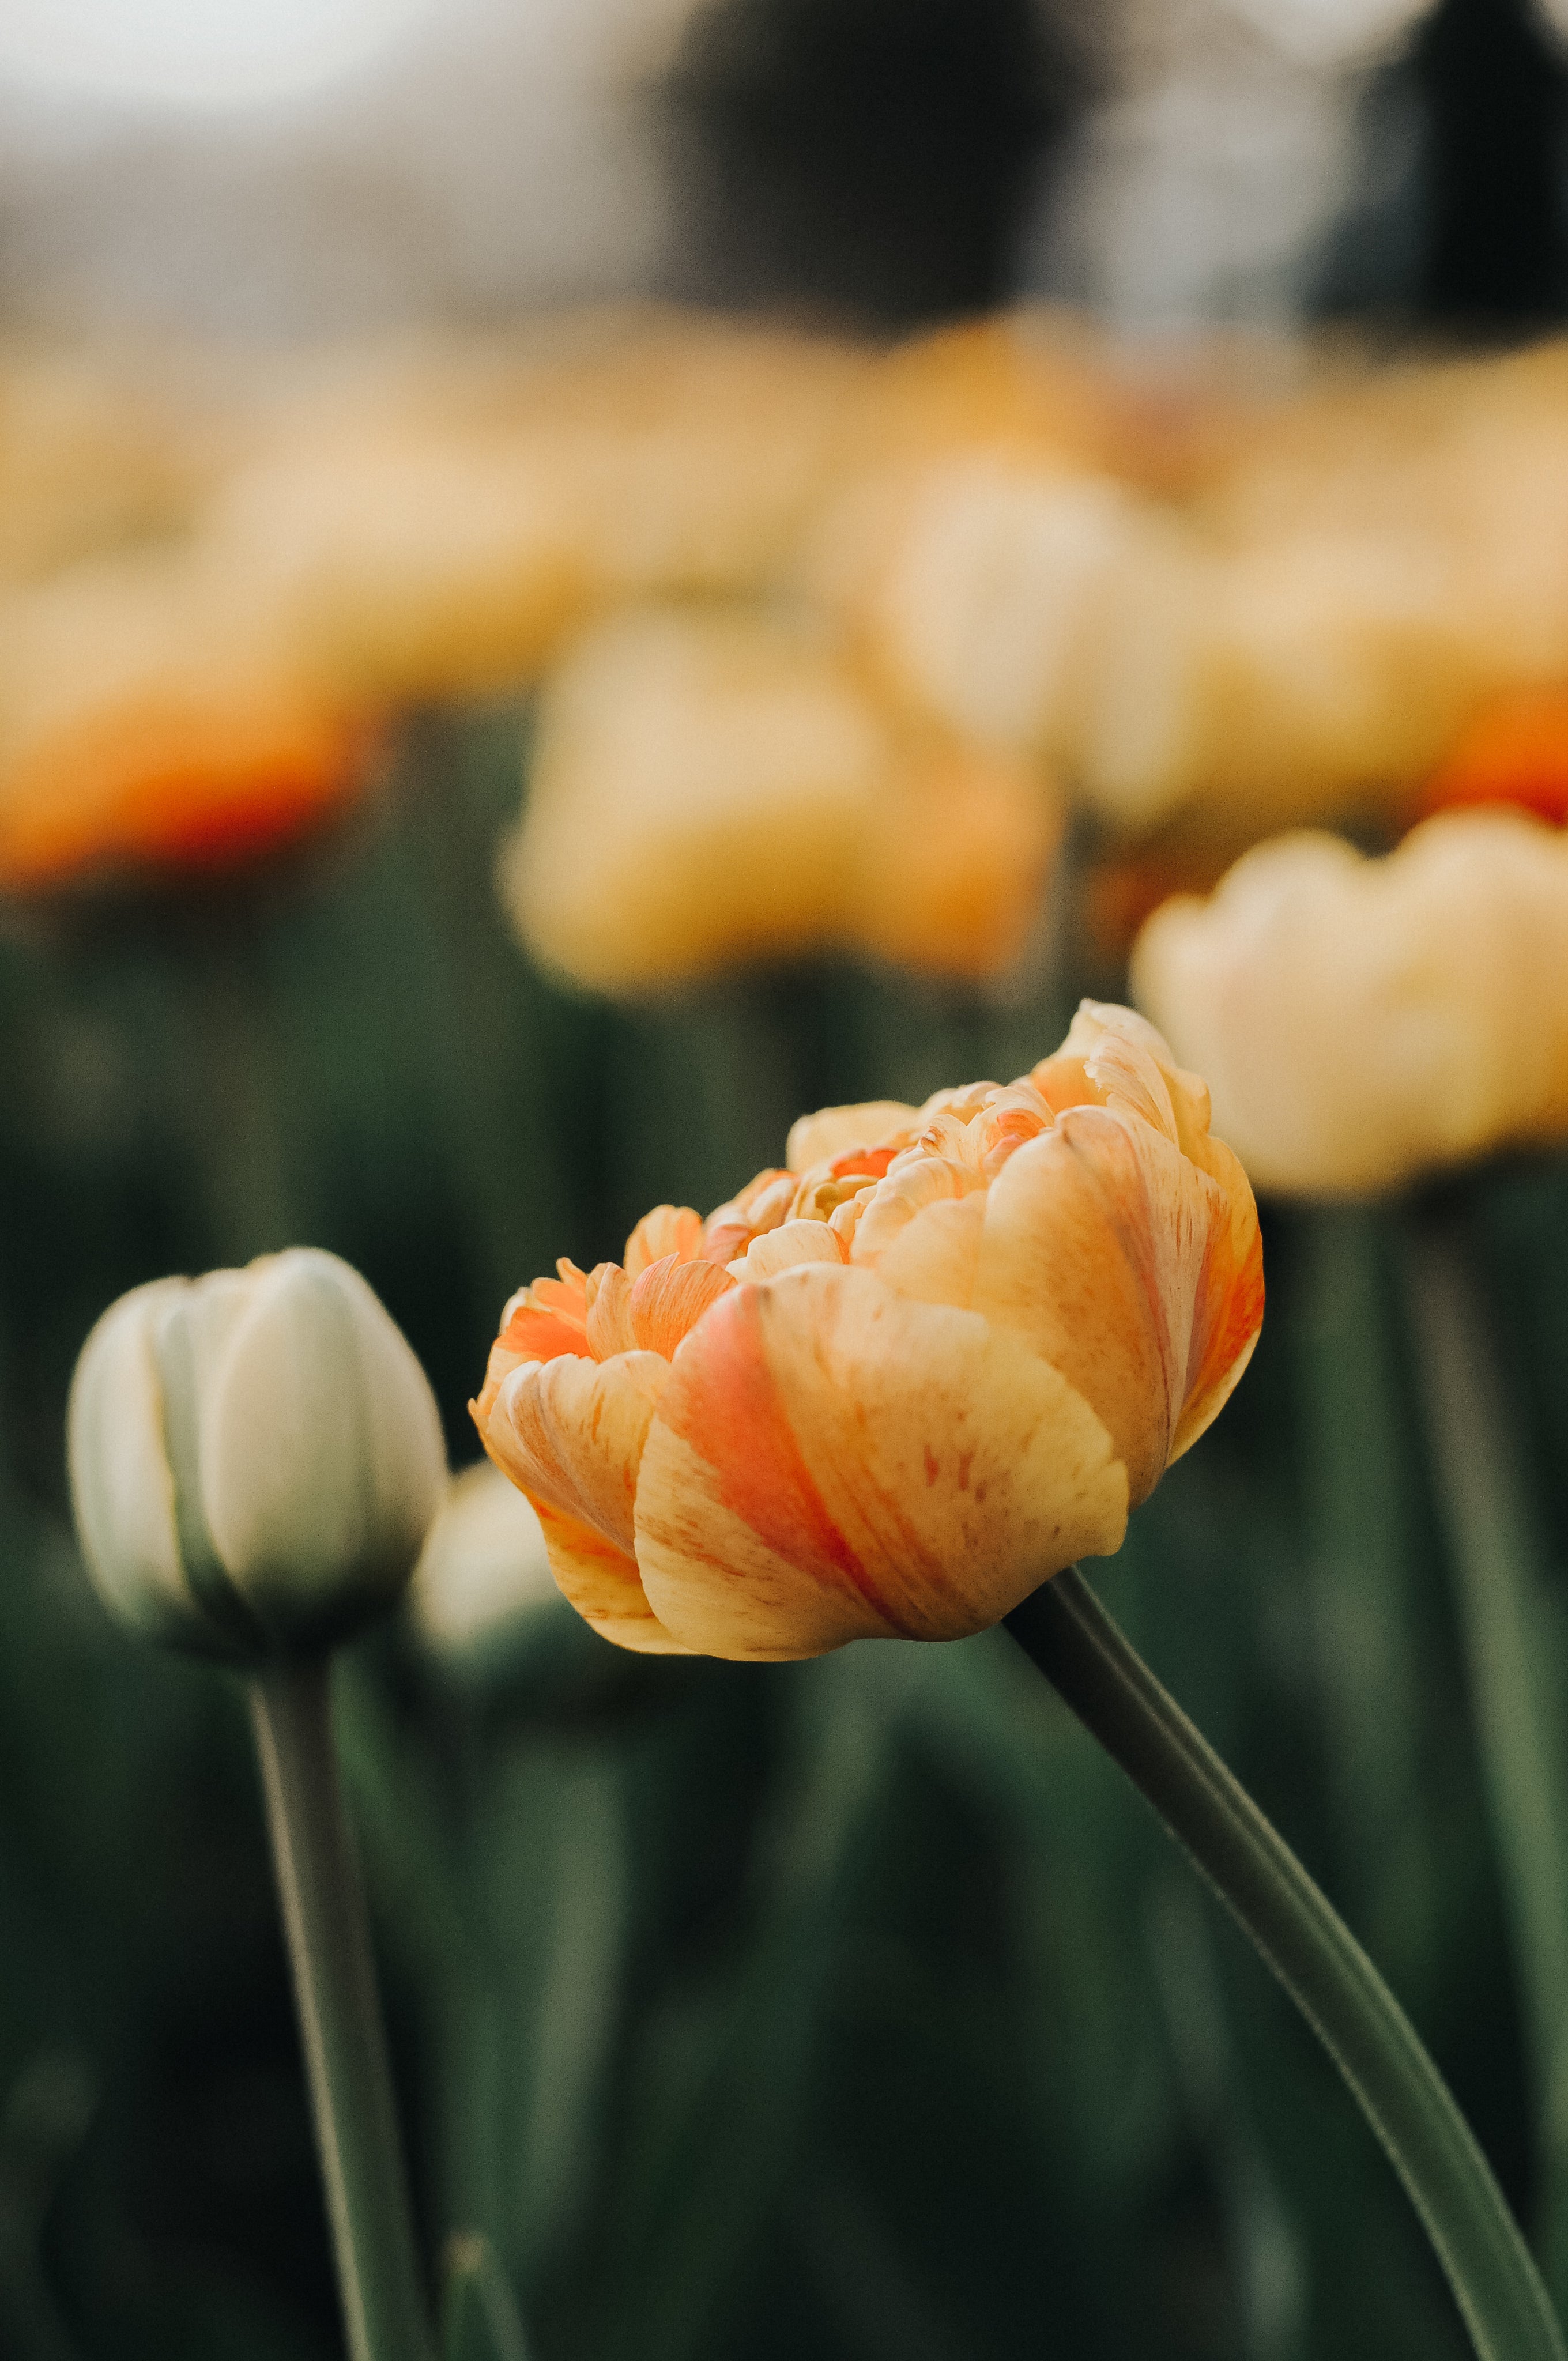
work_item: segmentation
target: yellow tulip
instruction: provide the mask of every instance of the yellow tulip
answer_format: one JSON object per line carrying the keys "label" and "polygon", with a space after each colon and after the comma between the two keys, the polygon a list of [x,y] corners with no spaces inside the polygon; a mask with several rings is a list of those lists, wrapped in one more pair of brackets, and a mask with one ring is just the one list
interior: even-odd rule
{"label": "yellow tulip", "polygon": [[596,990],[635,991],[702,973],[730,961],[843,945],[938,974],[988,975],[1011,963],[1038,916],[1044,876],[1061,834],[1062,805],[1047,784],[1019,764],[897,721],[829,646],[756,609],[718,606],[634,610],[587,633],[543,697],[524,820],[501,856],[502,893],[525,943],[544,962]]}
{"label": "yellow tulip", "polygon": [[1115,1551],[1133,1507],[1214,1418],[1246,1366],[1263,1313],[1261,1253],[1254,1200],[1235,1158],[1210,1135],[1204,1085],[1175,1067],[1159,1035],[1127,1010],[1084,1003],[1063,1048],[1010,1087],[982,1082],[938,1093],[920,1109],[889,1103],[827,1111],[795,1126],[785,1169],[765,1171],[705,1222],[692,1209],[660,1206],[632,1232],[623,1261],[533,1282],[509,1303],[474,1414],[488,1452],[537,1508],[559,1587],[600,1632],[628,1648],[762,1659],[813,1656],[863,1636],[951,1639],[987,1627],[1076,1556]]}
{"label": "yellow tulip", "polygon": [[1389,857],[1371,860],[1329,834],[1299,832],[1256,846],[1231,869],[1209,900],[1178,895],[1157,910],[1140,934],[1131,966],[1135,996],[1186,1058],[1201,1064],[1212,1084],[1217,1117],[1257,1187],[1306,1196],[1349,1197],[1382,1191],[1507,1143],[1561,1137],[1568,1128],[1568,840],[1522,814],[1472,811],[1440,815],[1414,830]]}

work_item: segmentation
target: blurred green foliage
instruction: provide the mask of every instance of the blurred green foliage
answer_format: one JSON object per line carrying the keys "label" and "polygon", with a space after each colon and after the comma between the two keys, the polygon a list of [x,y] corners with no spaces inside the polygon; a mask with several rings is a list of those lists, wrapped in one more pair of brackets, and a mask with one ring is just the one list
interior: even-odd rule
{"label": "blurred green foliage", "polygon": [[[866,1644],[813,1664],[758,1667],[621,1657],[561,1608],[483,1676],[430,1664],[395,1630],[344,1663],[338,1719],[365,1848],[427,2254],[444,2268],[447,2361],[970,2361],[1039,2352],[1087,2361],[1439,2361],[1464,2349],[1456,2320],[1395,2180],[1309,2034],[1146,1812],[1002,1633],[944,1649]],[[802,1107],[1018,1071],[1058,1041],[1079,986],[1115,991],[1067,935],[1052,972],[1006,1005],[840,968],[749,976],[631,1012],[578,1000],[530,972],[494,905],[494,837],[517,801],[519,715],[411,723],[377,795],[331,840],[245,879],[12,915],[0,950],[0,2353],[21,2361],[313,2361],[339,2350],[324,2228],[244,1714],[225,1678],[140,1653],[102,1617],[76,1565],[65,1512],[60,1427],[71,1362],[92,1319],[127,1285],[306,1239],[364,1268],[427,1362],[458,1459],[474,1456],[466,1412],[504,1295],[565,1251],[591,1264],[660,1198],[709,1206],[776,1156]],[[1397,1214],[1271,1216],[1268,1317],[1255,1367],[1215,1431],[1164,1482],[1098,1580],[1113,1611],[1343,1909],[1406,2003],[1527,2220],[1532,2123],[1503,1917],[1397,1285]],[[1568,1173],[1546,1162],[1472,1183],[1555,1577],[1568,1543]]]}

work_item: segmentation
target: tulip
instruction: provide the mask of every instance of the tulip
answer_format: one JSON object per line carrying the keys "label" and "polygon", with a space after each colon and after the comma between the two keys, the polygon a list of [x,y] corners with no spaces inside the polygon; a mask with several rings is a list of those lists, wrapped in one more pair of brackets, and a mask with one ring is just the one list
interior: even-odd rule
{"label": "tulip", "polygon": [[552,1578],[543,1530],[531,1503],[486,1459],[452,1476],[426,1538],[409,1592],[409,1607],[419,1639],[431,1654],[458,1666],[479,1661],[527,1625],[543,1605],[563,1613],[559,1593]]}
{"label": "tulip", "polygon": [[1518,813],[1464,811],[1426,820],[1387,859],[1371,859],[1328,834],[1300,832],[1255,847],[1232,868],[1210,899],[1179,896],[1159,908],[1139,935],[1131,969],[1135,997],[1183,1056],[1200,1064],[1212,1082],[1216,1116],[1257,1187],[1306,1196],[1349,1197],[1382,1191],[1508,1143],[1555,1139],[1568,1133],[1568,992],[1563,951],[1568,923],[1568,846],[1558,832]]}
{"label": "tulip", "polygon": [[1568,818],[1568,692],[1561,685],[1522,689],[1493,698],[1473,717],[1420,791],[1418,807],[1427,815],[1451,807],[1500,803],[1519,807],[1560,825]]}
{"label": "tulip", "polygon": [[705,1221],[690,1208],[657,1207],[631,1233],[623,1262],[534,1281],[509,1303],[474,1414],[489,1455],[535,1504],[559,1587],[600,1632],[628,1648],[762,1659],[814,1656],[861,1636],[952,1638],[989,1626],[1074,1557],[1118,1548],[1129,1511],[1215,1417],[1249,1358],[1262,1316],[1261,1248],[1252,1195],[1235,1158],[1209,1134],[1207,1091],[1130,1011],[1084,1003],[1062,1049],[1009,1088],[985,1082],[939,1093],[920,1109],[891,1103],[827,1111],[795,1126],[784,1169],[765,1171]]}
{"label": "tulip", "polygon": [[444,1448],[437,1409],[415,1355],[362,1277],[332,1254],[296,1247],[237,1269],[155,1281],[132,1290],[104,1312],[82,1348],[68,1412],[73,1510],[89,1572],[104,1601],[132,1628],[180,1648],[247,1663],[311,1653],[328,1646],[395,1602],[411,1573],[445,1477]]}
{"label": "tulip", "polygon": [[840,943],[933,972],[992,973],[1015,957],[1037,915],[1043,875],[1062,828],[1059,801],[1021,765],[895,722],[831,650],[752,609],[643,609],[588,632],[546,689],[536,733],[527,815],[502,859],[502,890],[523,940],[543,961],[591,988],[629,992],[707,972],[726,961]]}
{"label": "tulip", "polygon": [[927,470],[883,497],[894,514],[880,515],[868,494],[832,524],[845,550],[828,544],[828,588],[869,664],[896,696],[978,742],[1014,752],[1059,755],[1072,745],[1081,681],[1105,634],[1108,604],[1124,574],[1145,563],[1160,530],[1126,489],[1053,456],[1024,461],[968,452]]}
{"label": "tulip", "polygon": [[12,891],[45,890],[82,874],[129,867],[203,868],[251,857],[278,846],[344,807],[363,785],[367,725],[321,695],[282,638],[266,596],[238,572],[159,552],[134,551],[12,591],[4,603],[0,647],[0,887]]}
{"label": "tulip", "polygon": [[1069,756],[1089,805],[1113,826],[1140,829],[1197,817],[1243,836],[1391,800],[1388,788],[1408,788],[1439,755],[1498,668],[1483,627],[1468,611],[1463,552],[1417,530],[1303,525],[1212,546],[1188,519],[1169,519],[1162,534],[1147,533],[1102,594],[1103,621],[1082,667]]}

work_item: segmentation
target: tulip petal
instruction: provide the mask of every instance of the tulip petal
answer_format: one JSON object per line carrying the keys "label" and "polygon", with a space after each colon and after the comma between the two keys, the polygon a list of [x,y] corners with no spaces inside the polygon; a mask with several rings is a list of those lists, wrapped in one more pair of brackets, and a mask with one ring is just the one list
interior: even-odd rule
{"label": "tulip petal", "polygon": [[1134,1114],[1173,1141],[1178,1137],[1178,1125],[1165,1069],[1172,1062],[1165,1040],[1147,1020],[1118,1005],[1085,1001],[1080,1003],[1059,1056],[1082,1058],[1086,1078],[1110,1105]]}
{"label": "tulip petal", "polygon": [[726,1269],[708,1260],[678,1260],[671,1255],[650,1266],[633,1283],[628,1300],[628,1317],[637,1347],[671,1358],[681,1341],[712,1303],[735,1283]]}
{"label": "tulip petal", "polygon": [[797,1118],[790,1129],[786,1148],[786,1168],[793,1174],[803,1174],[820,1163],[831,1161],[854,1149],[877,1146],[915,1126],[920,1111],[906,1103],[878,1101],[827,1108]]}
{"label": "tulip petal", "polygon": [[[1228,1202],[1229,1222],[1212,1238],[1195,1307],[1187,1399],[1170,1449],[1170,1461],[1180,1456],[1213,1422],[1247,1367],[1261,1327],[1265,1294],[1262,1244],[1252,1188],[1239,1159],[1225,1142],[1211,1136],[1211,1093],[1203,1079],[1177,1064],[1158,1030],[1131,1011],[1085,1003],[1086,1011],[1099,1023],[1114,1016],[1118,1031],[1154,1059],[1168,1095],[1178,1145],[1191,1163],[1216,1181]],[[1103,1082],[1099,1051],[1090,1060],[1091,1071]]]}
{"label": "tulip petal", "polygon": [[593,1292],[587,1321],[586,1338],[592,1358],[602,1363],[621,1353],[637,1349],[639,1342],[632,1327],[629,1308],[632,1283],[620,1265],[600,1266],[593,1275]]}
{"label": "tulip petal", "polygon": [[539,1280],[518,1290],[505,1306],[499,1333],[489,1353],[485,1378],[474,1410],[480,1419],[487,1415],[506,1377],[517,1367],[530,1361],[549,1359],[561,1353],[589,1354],[580,1306],[580,1290],[571,1290],[557,1281]]}
{"label": "tulip petal", "polygon": [[1230,1209],[1219,1186],[1148,1123],[1098,1108],[1080,1106],[1012,1156],[989,1191],[972,1309],[1022,1334],[1095,1407],[1126,1466],[1134,1506],[1146,1497],[1167,1465],[1189,1391],[1189,1367],[1200,1288],[1214,1243],[1228,1235]]}
{"label": "tulip petal", "polygon": [[733,1658],[808,1657],[861,1636],[955,1637],[987,1626],[1075,1556],[1113,1551],[1124,1532],[1128,1482],[1104,1427],[1080,1393],[1018,1335],[959,1309],[909,1301],[865,1270],[810,1266],[724,1297],[683,1345],[647,1434],[636,1497],[636,1550],[649,1601],[663,1625],[693,1649]]}
{"label": "tulip petal", "polygon": [[811,1263],[842,1264],[845,1257],[838,1235],[823,1221],[796,1218],[752,1240],[744,1255],[729,1265],[732,1275],[739,1280],[754,1283],[779,1275],[785,1269]]}
{"label": "tulip petal", "polygon": [[920,1210],[876,1258],[874,1268],[879,1278],[898,1293],[922,1301],[970,1308],[978,1269],[988,1199],[977,1191],[962,1197],[942,1199]]}
{"label": "tulip petal", "polygon": [[1265,1297],[1262,1240],[1252,1190],[1239,1160],[1224,1143],[1204,1135],[1185,1147],[1190,1158],[1214,1179],[1229,1199],[1229,1221],[1214,1236],[1200,1288],[1190,1365],[1188,1399],[1172,1442],[1169,1459],[1179,1457],[1204,1433],[1228,1400],[1250,1361],[1261,1328]]}
{"label": "tulip petal", "polygon": [[586,1356],[590,1351],[583,1327],[545,1308],[528,1305],[514,1313],[497,1344],[512,1356],[513,1367],[524,1360],[547,1359],[562,1354]]}
{"label": "tulip petal", "polygon": [[78,1533],[95,1586],[115,1612],[157,1639],[183,1640],[196,1611],[185,1577],[180,1549],[177,1506],[164,1441],[164,1409],[154,1346],[157,1320],[188,1290],[188,1282],[171,1279],[149,1282],[122,1298],[101,1318],[83,1349],[72,1385],[67,1420],[71,1478]]}
{"label": "tulip petal", "polygon": [[905,1160],[876,1185],[863,1207],[856,1229],[852,1258],[858,1264],[872,1267],[916,1216],[936,1202],[959,1199],[984,1187],[981,1174],[951,1158],[937,1154],[922,1154]]}
{"label": "tulip petal", "polygon": [[1237,1156],[1210,1133],[1211,1095],[1205,1081],[1177,1064],[1162,1035],[1146,1019],[1125,1008],[1084,1002],[1068,1039],[1087,1045],[1086,1071],[1113,1106],[1119,1097],[1168,1132],[1191,1163],[1216,1181],[1228,1202],[1229,1220],[1213,1236],[1195,1302],[1186,1401],[1170,1444],[1170,1461],[1182,1455],[1217,1416],[1248,1364],[1261,1326],[1264,1301],[1262,1246],[1252,1189]]}
{"label": "tulip petal", "polygon": [[623,1353],[599,1365],[575,1356],[521,1367],[506,1380],[481,1431],[488,1451],[506,1474],[526,1492],[542,1516],[547,1505],[598,1532],[617,1549],[629,1554],[633,1548],[633,1502],[643,1444],[660,1389],[669,1375],[669,1364],[652,1352]]}
{"label": "tulip petal", "polygon": [[628,1238],[623,1262],[628,1277],[634,1281],[654,1262],[672,1256],[684,1262],[701,1255],[704,1225],[701,1217],[690,1207],[675,1207],[665,1202],[643,1216]]}
{"label": "tulip petal", "polygon": [[685,1654],[694,1653],[666,1631],[649,1606],[635,1559],[589,1526],[543,1501],[537,1507],[552,1574],[565,1599],[603,1637],[619,1646],[641,1653]]}
{"label": "tulip petal", "polygon": [[437,1410],[422,1371],[401,1333],[360,1275],[329,1253],[299,1247],[251,1265],[243,1300],[207,1341],[195,1330],[203,1503],[213,1543],[236,1587],[269,1628],[302,1636],[319,1611],[323,1633],[350,1623],[364,1605],[397,1598],[407,1580],[446,1482],[446,1454]]}

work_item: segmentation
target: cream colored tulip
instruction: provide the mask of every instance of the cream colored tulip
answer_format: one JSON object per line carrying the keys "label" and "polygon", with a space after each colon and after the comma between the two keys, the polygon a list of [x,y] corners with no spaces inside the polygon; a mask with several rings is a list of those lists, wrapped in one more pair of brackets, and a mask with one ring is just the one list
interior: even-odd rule
{"label": "cream colored tulip", "polygon": [[487,1458],[452,1476],[426,1537],[409,1592],[409,1611],[421,1642],[433,1655],[457,1665],[477,1664],[532,1623],[542,1607],[563,1612],[538,1516],[526,1498]]}
{"label": "cream colored tulip", "polygon": [[334,1255],[297,1247],[236,1269],[155,1281],[134,1290],[105,1312],[82,1347],[70,1396],[69,1454],[73,1510],[86,1565],[104,1601],[132,1628],[180,1648],[250,1662],[324,1648],[394,1604],[411,1573],[445,1477],[445,1455],[437,1407],[414,1354],[363,1279]]}
{"label": "cream colored tulip", "polygon": [[1561,833],[1516,813],[1450,812],[1422,824],[1387,858],[1371,859],[1328,834],[1301,833],[1273,840],[1243,856],[1207,901],[1182,895],[1165,904],[1143,928],[1132,961],[1134,994],[1182,1055],[1209,1076],[1217,1119],[1259,1188],[1308,1196],[1349,1197],[1385,1191],[1507,1144],[1568,1136],[1568,846]]}
{"label": "cream colored tulip", "polygon": [[203,517],[203,542],[243,576],[264,586],[299,657],[324,695],[354,705],[488,691],[530,680],[589,617],[624,601],[656,595],[746,590],[782,573],[812,504],[831,478],[839,440],[872,366],[846,343],[653,310],[543,325],[514,344],[461,346],[387,379],[363,367],[334,399],[318,398],[232,478]]}
{"label": "cream colored tulip", "polygon": [[839,543],[828,588],[856,644],[893,694],[979,742],[1017,752],[1059,756],[1070,748],[1081,682],[1107,622],[1107,603],[1124,572],[1146,558],[1146,544],[1159,533],[1150,508],[1113,480],[1054,461],[970,451],[928,467],[912,482],[872,489],[835,521]]}
{"label": "cream colored tulip", "polygon": [[630,1236],[624,1261],[534,1282],[509,1304],[474,1413],[488,1451],[538,1510],[557,1583],[590,1623],[625,1647],[749,1658],[809,1657],[862,1636],[948,1639],[988,1626],[1073,1558],[1116,1550],[1130,1510],[1216,1415],[1247,1363],[1262,1315],[1261,1251],[1252,1194],[1233,1155],[1210,1135],[1204,1086],[1175,1067],[1154,1029],[1126,1010],[1084,1004],[1063,1048],[1016,1083],[944,1091],[918,1109],[886,1103],[828,1112],[795,1127],[788,1169],[765,1171],[704,1222],[693,1210],[660,1207]]}
{"label": "cream colored tulip", "polygon": [[546,689],[533,747],[528,811],[502,862],[503,894],[525,942],[547,963],[596,989],[637,990],[699,973],[729,961],[829,946],[854,947],[930,972],[967,974],[994,972],[1016,955],[1038,910],[1043,875],[1062,826],[1059,800],[1018,766],[902,727],[828,647],[756,609],[643,609],[589,633]]}
{"label": "cream colored tulip", "polygon": [[1345,529],[1275,533],[1248,546],[1212,548],[1190,524],[1172,522],[1110,577],[1102,595],[1102,621],[1080,686],[1072,763],[1087,802],[1114,825],[1140,829],[1179,814],[1245,835],[1389,800],[1421,776],[1500,669],[1487,633],[1468,606],[1462,552],[1414,524],[1399,532]]}

